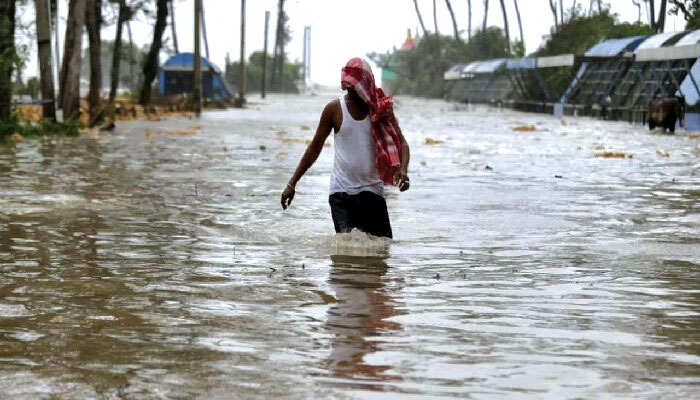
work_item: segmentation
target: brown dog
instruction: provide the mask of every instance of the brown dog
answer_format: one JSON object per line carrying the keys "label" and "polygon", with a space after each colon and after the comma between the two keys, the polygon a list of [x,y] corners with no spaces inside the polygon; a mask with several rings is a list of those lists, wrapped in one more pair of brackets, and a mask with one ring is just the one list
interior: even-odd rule
{"label": "brown dog", "polygon": [[649,107],[649,113],[648,124],[651,131],[658,126],[663,128],[664,132],[669,131],[672,133],[675,131],[676,121],[680,121],[680,127],[685,127],[685,98],[682,96],[677,96],[673,97],[653,100]]}

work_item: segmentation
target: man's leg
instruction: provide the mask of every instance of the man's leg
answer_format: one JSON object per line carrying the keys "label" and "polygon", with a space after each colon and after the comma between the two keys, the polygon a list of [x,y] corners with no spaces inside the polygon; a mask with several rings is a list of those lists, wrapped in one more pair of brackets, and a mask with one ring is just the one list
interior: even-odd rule
{"label": "man's leg", "polygon": [[381,196],[371,192],[364,191],[356,195],[356,211],[358,222],[357,227],[361,230],[374,236],[392,238],[393,236],[386,204],[385,199]]}
{"label": "man's leg", "polygon": [[329,202],[331,210],[331,213],[336,233],[346,233],[351,231],[354,226],[352,224],[351,215],[352,201],[350,197],[347,193],[334,193],[329,196]]}

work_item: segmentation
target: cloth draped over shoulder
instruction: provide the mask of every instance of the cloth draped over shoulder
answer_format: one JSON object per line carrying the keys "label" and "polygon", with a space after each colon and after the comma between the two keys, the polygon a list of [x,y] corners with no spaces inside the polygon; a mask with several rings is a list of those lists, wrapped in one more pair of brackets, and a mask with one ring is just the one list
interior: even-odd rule
{"label": "cloth draped over shoulder", "polygon": [[351,58],[341,72],[341,85],[344,91],[351,87],[368,106],[372,133],[377,146],[376,150],[376,164],[379,176],[384,183],[395,185],[394,176],[399,169],[401,161],[401,144],[397,133],[394,127],[395,118],[393,112],[393,98],[386,95],[381,88],[377,88],[371,68],[367,62],[360,58]]}

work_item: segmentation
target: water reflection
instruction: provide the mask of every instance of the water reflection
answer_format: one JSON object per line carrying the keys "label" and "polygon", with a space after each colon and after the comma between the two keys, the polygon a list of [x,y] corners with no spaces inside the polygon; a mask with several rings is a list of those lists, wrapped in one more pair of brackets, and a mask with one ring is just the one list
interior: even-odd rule
{"label": "water reflection", "polygon": [[336,295],[337,303],[328,310],[327,326],[333,337],[331,345],[332,349],[328,359],[329,367],[336,377],[361,377],[367,379],[382,381],[399,379],[399,377],[390,373],[391,366],[368,362],[368,356],[378,351],[382,336],[401,329],[401,325],[387,320],[397,314],[393,290],[386,283],[388,267],[384,256],[332,255],[329,282]]}

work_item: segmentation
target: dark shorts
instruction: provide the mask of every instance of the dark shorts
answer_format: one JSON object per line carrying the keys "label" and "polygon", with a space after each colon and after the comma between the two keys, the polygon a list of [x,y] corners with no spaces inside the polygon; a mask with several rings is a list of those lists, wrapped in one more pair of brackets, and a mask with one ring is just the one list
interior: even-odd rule
{"label": "dark shorts", "polygon": [[350,195],[346,193],[334,193],[329,196],[329,202],[336,233],[346,231],[351,228],[355,228],[375,236],[382,237],[392,238],[392,233],[386,203],[383,197],[368,191],[364,191],[354,195]]}

